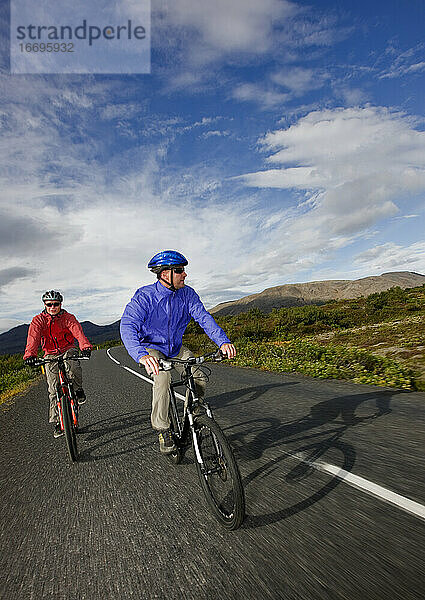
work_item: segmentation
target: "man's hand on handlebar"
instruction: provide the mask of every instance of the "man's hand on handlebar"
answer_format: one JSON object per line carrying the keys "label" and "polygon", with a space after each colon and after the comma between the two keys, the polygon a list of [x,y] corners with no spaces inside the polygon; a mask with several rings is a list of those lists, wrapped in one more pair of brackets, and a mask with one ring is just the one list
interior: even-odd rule
{"label": "man's hand on handlebar", "polygon": [[158,375],[159,373],[159,363],[156,357],[149,355],[144,355],[139,359],[139,363],[144,366],[148,375]]}
{"label": "man's hand on handlebar", "polygon": [[91,354],[91,349],[88,348],[86,349],[81,350],[81,357],[86,358],[90,358]]}
{"label": "man's hand on handlebar", "polygon": [[235,357],[236,355],[236,349],[234,345],[232,344],[225,343],[220,346],[220,351],[226,356],[230,359]]}

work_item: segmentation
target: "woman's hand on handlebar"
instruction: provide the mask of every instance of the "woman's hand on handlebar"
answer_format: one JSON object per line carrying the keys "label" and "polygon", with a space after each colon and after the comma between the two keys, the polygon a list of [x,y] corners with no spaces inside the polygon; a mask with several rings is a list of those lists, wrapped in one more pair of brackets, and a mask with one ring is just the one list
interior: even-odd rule
{"label": "woman's hand on handlebar", "polygon": [[153,375],[158,375],[159,373],[159,363],[156,357],[149,355],[144,355],[139,359],[139,363],[144,366],[146,371],[148,375],[155,374]]}
{"label": "woman's hand on handlebar", "polygon": [[220,351],[226,356],[230,359],[235,357],[236,355],[236,349],[234,345],[230,343],[225,343],[220,346]]}
{"label": "woman's hand on handlebar", "polygon": [[30,356],[25,359],[24,360],[25,365],[33,368],[37,366],[37,356]]}

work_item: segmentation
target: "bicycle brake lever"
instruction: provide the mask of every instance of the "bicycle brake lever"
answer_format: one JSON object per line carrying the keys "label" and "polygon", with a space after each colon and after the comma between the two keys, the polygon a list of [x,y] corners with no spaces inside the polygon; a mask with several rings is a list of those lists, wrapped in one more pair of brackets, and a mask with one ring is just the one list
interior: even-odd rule
{"label": "bicycle brake lever", "polygon": [[173,368],[173,367],[172,363],[163,359],[162,359],[158,362],[160,362],[161,369],[165,371],[170,370]]}

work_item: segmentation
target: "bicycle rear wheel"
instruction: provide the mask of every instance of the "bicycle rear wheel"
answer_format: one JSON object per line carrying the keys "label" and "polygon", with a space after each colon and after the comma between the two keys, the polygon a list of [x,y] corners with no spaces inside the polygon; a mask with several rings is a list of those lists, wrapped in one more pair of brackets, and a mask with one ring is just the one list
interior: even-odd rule
{"label": "bicycle rear wheel", "polygon": [[240,527],[245,515],[245,503],[243,487],[239,469],[230,446],[224,434],[216,422],[205,415],[197,417],[194,425],[199,454],[199,456],[195,447],[195,459],[202,488],[208,503],[215,517],[225,528],[232,530]]}
{"label": "bicycle rear wheel", "polygon": [[77,445],[76,434],[72,411],[71,406],[71,399],[66,396],[61,396],[61,404],[63,424],[66,443],[67,449],[72,462],[78,461],[78,454]]}

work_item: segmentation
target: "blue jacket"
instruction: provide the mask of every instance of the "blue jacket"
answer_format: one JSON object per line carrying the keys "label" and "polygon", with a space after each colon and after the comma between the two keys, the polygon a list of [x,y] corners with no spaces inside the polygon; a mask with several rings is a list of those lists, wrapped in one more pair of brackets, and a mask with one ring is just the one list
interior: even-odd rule
{"label": "blue jacket", "polygon": [[166,356],[173,357],[179,353],[182,345],[182,337],[191,317],[202,327],[211,340],[219,346],[230,341],[224,332],[217,324],[211,315],[207,312],[198,295],[191,287],[186,286],[173,292],[158,281],[153,284],[139,288],[127,305],[122,316],[120,327],[121,338],[130,356],[137,362],[147,353],[148,348],[159,350]]}

